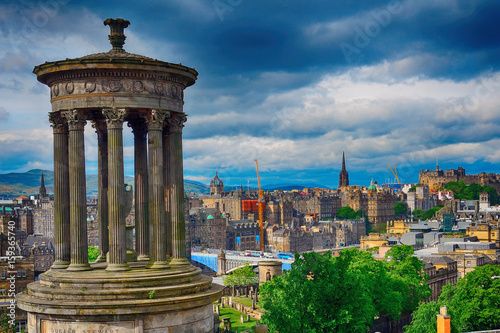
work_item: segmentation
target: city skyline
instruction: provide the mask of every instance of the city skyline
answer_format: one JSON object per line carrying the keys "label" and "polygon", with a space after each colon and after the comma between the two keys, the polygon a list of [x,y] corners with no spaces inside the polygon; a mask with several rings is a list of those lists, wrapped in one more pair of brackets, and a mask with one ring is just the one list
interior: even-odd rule
{"label": "city skyline", "polygon": [[[337,188],[343,150],[346,155],[346,166],[351,184],[369,185],[371,178],[381,183],[394,178],[387,165],[396,166],[401,179],[417,182],[420,169],[434,169],[437,162],[442,169],[464,167],[468,173],[498,172],[500,102],[499,39],[494,23],[500,12],[500,4],[490,1],[444,1],[433,3],[363,1],[353,4],[289,1],[286,7],[278,3],[256,3],[248,1],[148,1],[137,7],[124,7],[122,2],[43,0],[37,3],[8,1],[0,4],[0,138],[4,157],[0,163],[0,173],[25,171],[37,168],[52,170],[52,132],[46,115],[50,110],[49,92],[31,72],[35,64],[109,51],[108,30],[101,22],[108,17],[122,17],[131,21],[124,47],[126,51],[196,68],[200,74],[197,83],[186,91],[185,112],[189,115],[184,132],[184,178],[208,184],[217,169],[226,184],[256,187],[255,158],[258,160],[263,184],[317,183],[332,188]],[[86,138],[87,174],[97,174],[97,140],[89,123]],[[133,175],[133,145],[131,132],[125,130],[125,174]]]}

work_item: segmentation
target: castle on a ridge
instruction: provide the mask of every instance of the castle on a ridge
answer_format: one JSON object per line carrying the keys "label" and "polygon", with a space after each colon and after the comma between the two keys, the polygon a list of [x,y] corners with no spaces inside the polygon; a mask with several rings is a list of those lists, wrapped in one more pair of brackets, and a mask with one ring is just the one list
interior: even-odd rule
{"label": "castle on a ridge", "polygon": [[500,193],[500,174],[496,173],[487,173],[483,172],[478,174],[466,174],[465,168],[459,167],[457,169],[441,170],[436,165],[436,170],[421,170],[419,174],[419,183],[422,184],[427,185],[431,188],[440,186],[444,186],[449,182],[456,182],[462,180],[468,185],[475,183],[482,186],[487,185],[493,187]]}

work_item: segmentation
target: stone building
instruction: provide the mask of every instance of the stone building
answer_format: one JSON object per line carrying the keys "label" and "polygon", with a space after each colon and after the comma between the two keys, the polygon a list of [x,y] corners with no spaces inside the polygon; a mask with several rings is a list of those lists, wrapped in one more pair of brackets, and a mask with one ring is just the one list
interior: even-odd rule
{"label": "stone building", "polygon": [[40,234],[46,237],[54,238],[54,202],[53,198],[49,197],[45,197],[40,199],[38,206],[34,208],[33,217],[33,230],[35,234]]}
{"label": "stone building", "polygon": [[211,180],[210,185],[210,195],[219,195],[223,193],[224,191],[224,184],[222,180],[218,177],[218,174],[216,170],[216,174],[215,177]]}
{"label": "stone building", "polygon": [[456,182],[462,180],[468,185],[472,183],[478,184],[482,186],[486,185],[494,188],[498,191],[500,191],[500,174],[494,173],[466,174],[465,168],[459,167],[456,169],[444,170],[440,170],[438,165],[435,170],[421,170],[419,174],[419,183],[422,184],[427,185],[431,188],[434,188],[444,186],[449,182]]}
{"label": "stone building", "polygon": [[372,232],[365,236],[361,236],[360,239],[360,249],[363,250],[370,248],[384,246],[388,244],[388,241],[387,236]]}
{"label": "stone building", "polygon": [[260,251],[260,229],[258,223],[253,221],[245,220],[230,220],[226,228],[226,242],[225,242],[227,250],[242,251],[249,250],[256,251]]}
{"label": "stone building", "polygon": [[470,223],[469,227],[467,227],[466,235],[471,237],[476,236],[479,242],[494,242],[497,248],[500,248],[500,231],[499,227],[498,220],[494,221],[475,221]]}
{"label": "stone building", "polygon": [[491,242],[487,243],[483,242],[446,242],[438,245],[438,254],[447,256],[457,261],[458,273],[458,277],[462,277],[466,274],[474,269],[475,267],[487,264],[498,264],[500,261],[500,249],[496,248],[495,243]]}
{"label": "stone building", "polygon": [[18,215],[18,229],[26,232],[27,235],[30,235],[34,233],[33,222],[33,213],[34,211],[32,207],[23,207],[22,209],[16,210]]}
{"label": "stone building", "polygon": [[359,220],[338,220],[332,223],[335,227],[336,231],[335,233],[336,237],[336,246],[339,247],[352,245],[360,243],[361,237],[366,235],[366,225],[365,220],[361,219]]}
{"label": "stone building", "polygon": [[368,203],[368,209],[367,213],[368,221],[373,224],[377,224],[384,223],[394,220],[395,215],[394,206],[396,201],[396,197],[394,195],[389,189],[384,188],[380,190],[372,189],[369,190],[367,195]]}
{"label": "stone building", "polygon": [[458,277],[458,270],[457,261],[450,258],[446,256],[431,256],[429,257],[425,257],[419,258],[426,264],[425,268],[425,272],[429,277],[427,283],[432,291],[431,295],[428,301],[437,301],[440,294],[443,286],[451,283],[456,285]]}
{"label": "stone building", "polygon": [[200,247],[216,249],[226,249],[225,243],[226,239],[226,226],[228,219],[217,207],[213,208],[198,207],[200,208],[193,208],[189,211],[189,215],[191,239],[191,246],[196,247]]}
{"label": "stone building", "polygon": [[418,209],[426,211],[438,205],[439,201],[436,195],[430,192],[428,185],[419,185],[415,187],[415,191],[409,191],[407,194],[407,202],[408,208],[412,211]]}

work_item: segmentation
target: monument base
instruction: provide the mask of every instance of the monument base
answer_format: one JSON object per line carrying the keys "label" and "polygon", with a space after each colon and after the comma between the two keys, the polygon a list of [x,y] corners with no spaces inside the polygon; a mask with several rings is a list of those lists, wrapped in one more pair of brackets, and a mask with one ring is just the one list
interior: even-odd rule
{"label": "monument base", "polygon": [[40,280],[29,285],[26,293],[17,294],[18,307],[28,312],[28,332],[67,333],[98,333],[195,332],[208,333],[214,331],[214,316],[212,303],[220,298],[223,287],[211,284],[212,278],[200,274],[201,270],[190,265],[158,270],[145,269],[146,262],[130,262],[131,270],[123,272],[105,271],[106,265],[102,263],[92,264],[93,272],[71,272],[64,270],[51,270],[40,276]]}

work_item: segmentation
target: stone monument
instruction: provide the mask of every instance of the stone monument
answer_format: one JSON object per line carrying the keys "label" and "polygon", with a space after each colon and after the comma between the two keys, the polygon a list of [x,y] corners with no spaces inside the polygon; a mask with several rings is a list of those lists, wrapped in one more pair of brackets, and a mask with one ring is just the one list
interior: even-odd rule
{"label": "stone monument", "polygon": [[[120,18],[103,21],[111,30],[109,38],[113,48],[108,52],[41,64],[34,69],[37,79],[50,88],[52,111],[48,116],[53,128],[54,156],[54,200],[55,262],[49,271],[39,276],[40,280],[29,285],[26,293],[17,295],[18,306],[28,312],[28,332],[112,332],[116,333],[141,332],[213,332],[214,319],[212,302],[220,298],[222,287],[212,284],[212,279],[201,274],[201,270],[192,266],[186,258],[185,237],[182,132],[186,116],[183,111],[183,90],[195,83],[198,73],[192,68],[126,52],[123,48],[125,40],[124,30],[131,22]],[[88,263],[87,246],[84,129],[87,122],[91,122],[97,134],[98,144],[98,177],[99,257],[95,263]],[[134,134],[135,197],[136,262],[128,262],[125,217],[126,195],[124,179],[123,131],[125,121]]]}

